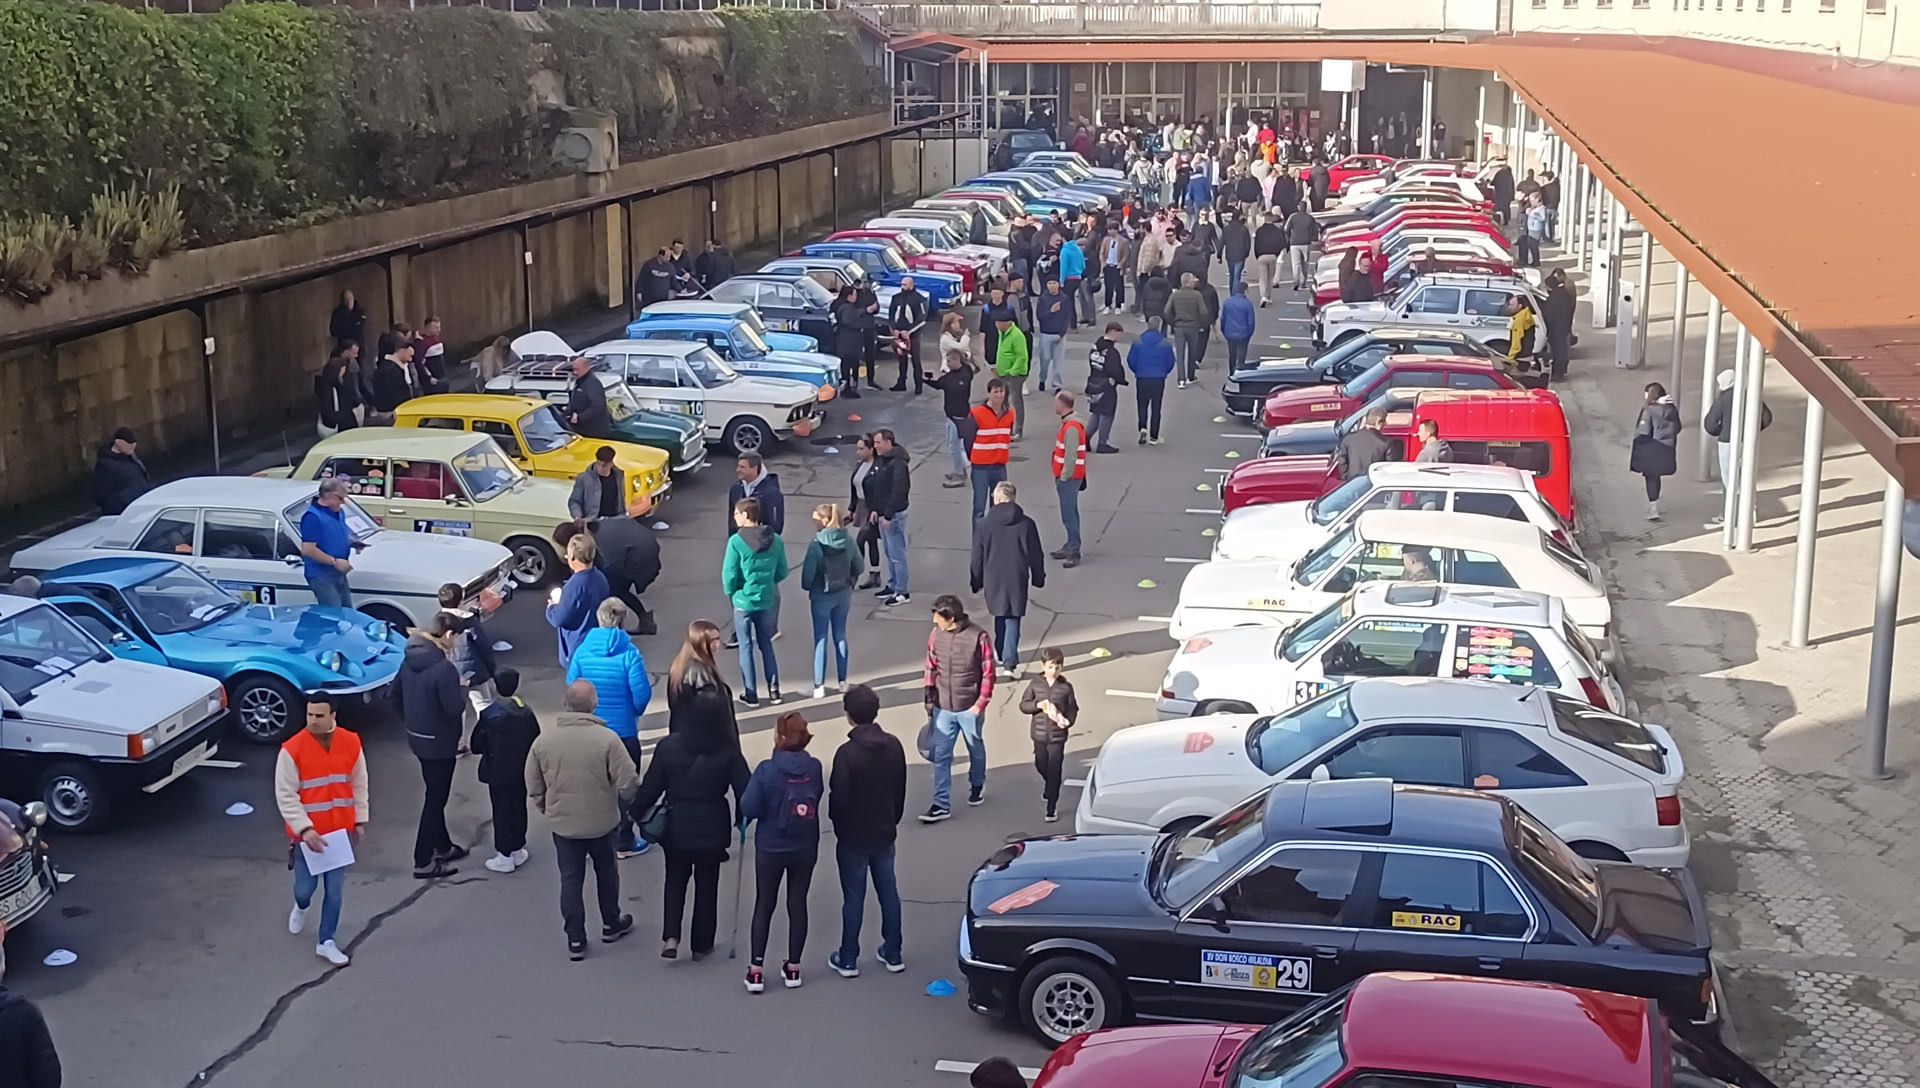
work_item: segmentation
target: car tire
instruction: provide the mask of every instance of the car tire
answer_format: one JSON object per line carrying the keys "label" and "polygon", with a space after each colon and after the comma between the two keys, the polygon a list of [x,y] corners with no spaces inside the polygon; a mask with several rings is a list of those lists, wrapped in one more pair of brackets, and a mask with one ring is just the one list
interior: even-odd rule
{"label": "car tire", "polygon": [[1243,701],[1229,699],[1205,701],[1196,704],[1192,716],[1197,717],[1220,713],[1258,713],[1255,707]]}
{"label": "car tire", "polygon": [[1579,856],[1591,860],[1626,862],[1630,860],[1624,853],[1607,844],[1585,840],[1569,843],[1570,848]]}
{"label": "car tire", "polygon": [[731,451],[737,454],[752,453],[762,453],[773,444],[775,437],[773,433],[762,420],[748,415],[730,421],[723,432],[723,444]]}
{"label": "car tire", "polygon": [[537,587],[555,579],[561,566],[558,556],[551,544],[534,537],[514,537],[504,543],[513,552],[511,572],[516,585],[526,587]]}
{"label": "car tire", "polygon": [[304,726],[305,701],[299,692],[278,677],[262,674],[245,675],[230,687],[229,704],[234,730],[240,739],[255,745],[279,745]]}
{"label": "car tire", "polygon": [[1027,972],[1020,987],[1017,1008],[1020,1021],[1037,1039],[1049,1046],[1058,1046],[1075,1036],[1114,1026],[1122,1021],[1121,993],[1109,970],[1094,961],[1081,956],[1066,955],[1046,959]]}
{"label": "car tire", "polygon": [[1333,340],[1329,346],[1337,346],[1362,335],[1359,330],[1351,329],[1344,331]]}
{"label": "car tire", "polygon": [[112,798],[104,780],[94,768],[83,762],[65,761],[51,765],[40,775],[36,794],[47,805],[49,823],[66,831],[79,833],[98,830],[106,824],[112,812]]}
{"label": "car tire", "polygon": [[390,628],[404,637],[414,627],[411,618],[396,608],[382,604],[371,604],[358,609],[362,614],[386,624]]}

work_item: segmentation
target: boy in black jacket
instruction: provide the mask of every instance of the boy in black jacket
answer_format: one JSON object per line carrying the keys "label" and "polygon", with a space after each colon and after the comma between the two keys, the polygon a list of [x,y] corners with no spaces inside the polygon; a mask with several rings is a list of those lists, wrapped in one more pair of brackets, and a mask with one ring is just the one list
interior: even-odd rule
{"label": "boy in black jacket", "polygon": [[851,727],[848,738],[834,754],[828,784],[827,813],[836,835],[835,855],[843,896],[842,929],[839,947],[829,956],[829,965],[844,978],[858,977],[859,948],[868,879],[872,879],[881,914],[881,942],[876,956],[889,973],[905,971],[902,955],[901,906],[894,866],[897,826],[905,813],[906,769],[902,743],[878,725],[879,697],[869,686],[854,683],[843,696],[842,705]]}
{"label": "boy in black jacket", "polygon": [[1057,805],[1062,785],[1065,744],[1079,710],[1073,686],[1063,677],[1064,661],[1062,651],[1048,646],[1039,653],[1043,673],[1031,680],[1021,699],[1020,711],[1031,715],[1030,731],[1034,747],[1035,765],[1043,780],[1043,795],[1046,807],[1044,817],[1048,823],[1058,820]]}
{"label": "boy in black jacket", "polygon": [[526,839],[528,824],[525,768],[528,755],[541,730],[535,714],[516,696],[520,674],[509,666],[495,670],[493,682],[497,698],[480,714],[469,743],[472,751],[480,757],[478,779],[489,787],[497,855],[483,863],[492,872],[509,873],[527,861]]}

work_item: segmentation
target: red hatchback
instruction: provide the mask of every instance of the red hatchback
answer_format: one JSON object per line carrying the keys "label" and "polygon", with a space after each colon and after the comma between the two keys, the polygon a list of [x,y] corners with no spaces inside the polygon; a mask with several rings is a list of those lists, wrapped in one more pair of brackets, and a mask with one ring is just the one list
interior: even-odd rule
{"label": "red hatchback", "polygon": [[1330,191],[1337,194],[1349,180],[1377,175],[1396,160],[1389,156],[1370,154],[1353,154],[1329,165],[1328,170]]}
{"label": "red hatchback", "polygon": [[1075,1037],[1052,1053],[1032,1088],[1400,1088],[1447,1085],[1529,1088],[1776,1088],[1768,1078],[1709,1034],[1666,1019],[1652,1000],[1544,983],[1412,973],[1371,974],[1273,1026],[1167,1025],[1102,1031]]}
{"label": "red hatchback", "polygon": [[907,232],[887,229],[850,229],[830,234],[823,241],[855,241],[878,242],[891,245],[900,252],[901,257],[910,270],[923,270],[954,274],[961,276],[963,290],[969,303],[977,297],[977,283],[978,267],[972,260],[952,255],[934,253]]}
{"label": "red hatchback", "polygon": [[1263,407],[1260,423],[1266,429],[1302,422],[1343,418],[1389,388],[1518,389],[1520,384],[1491,361],[1457,356],[1421,355],[1396,355],[1384,359],[1342,385],[1320,385],[1281,390],[1268,397]]}

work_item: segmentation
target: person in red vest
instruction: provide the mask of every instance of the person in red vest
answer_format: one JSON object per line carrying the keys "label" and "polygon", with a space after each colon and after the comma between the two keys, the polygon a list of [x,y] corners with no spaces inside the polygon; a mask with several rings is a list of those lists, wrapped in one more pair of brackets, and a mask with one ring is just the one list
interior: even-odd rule
{"label": "person in red vest", "polygon": [[334,705],[326,694],[308,696],[305,729],[285,742],[277,758],[274,796],[288,836],[294,876],[294,904],[288,920],[289,933],[302,934],[316,889],[325,888],[315,954],[335,966],[347,966],[349,958],[335,943],[344,893],[346,867],[337,867],[318,875],[311,872],[302,845],[318,852],[326,843],[322,836],[347,831],[358,842],[369,820],[368,775],[360,739],[354,732],[338,727]]}
{"label": "person in red vest", "polygon": [[1063,569],[1079,565],[1081,553],[1081,527],[1078,506],[1079,493],[1085,489],[1088,448],[1086,426],[1074,417],[1075,397],[1071,391],[1062,390],[1055,396],[1055,410],[1061,421],[1052,456],[1052,472],[1055,480],[1066,541],[1063,547],[1050,553],[1051,557],[1062,561]]}
{"label": "person in red vest", "polygon": [[1008,404],[1008,383],[1004,378],[996,377],[989,381],[985,401],[972,407],[969,416],[973,439],[968,452],[972,487],[972,524],[975,529],[986,510],[994,486],[1007,479],[1015,412]]}

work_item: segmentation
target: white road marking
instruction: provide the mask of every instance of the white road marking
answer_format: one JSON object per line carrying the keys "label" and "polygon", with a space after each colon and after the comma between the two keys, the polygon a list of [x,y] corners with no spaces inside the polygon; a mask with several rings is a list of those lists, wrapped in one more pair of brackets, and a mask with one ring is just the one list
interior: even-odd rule
{"label": "white road marking", "polygon": [[[1311,325],[1314,323],[1312,319],[1298,318],[1274,318],[1269,320],[1274,323],[1291,324]],[[1283,335],[1277,334],[1270,338],[1277,339],[1282,339]]]}
{"label": "white road marking", "polygon": [[1144,692],[1119,689],[1106,689],[1105,694],[1112,697],[1132,698],[1150,700],[1158,699],[1158,692]]}
{"label": "white road marking", "polygon": [[210,759],[202,761],[198,766],[226,769],[240,769],[246,765],[239,761],[219,759]]}
{"label": "white road marking", "polygon": [[1210,467],[1203,470],[1210,473],[1217,473],[1223,475],[1228,474],[1233,470],[1223,467]]}
{"label": "white road marking", "polygon": [[1135,618],[1141,622],[1147,622],[1159,624],[1170,623],[1172,618],[1169,616],[1155,616],[1143,615]]}
{"label": "white road marking", "polygon": [[1219,508],[1186,508],[1183,513],[1194,515],[1207,515],[1218,516],[1221,512]]}
{"label": "white road marking", "polygon": [[1061,783],[1063,787],[1082,788],[1086,786],[1086,779],[1063,778]]}
{"label": "white road marking", "polygon": [[[981,1063],[944,1060],[940,1060],[935,1063],[935,1072],[965,1074],[970,1074]],[[1021,1075],[1031,1081],[1038,1077],[1040,1070],[1035,1067],[1018,1067]]]}
{"label": "white road marking", "polygon": [[1221,432],[1218,436],[1223,438],[1234,439],[1258,439],[1262,436],[1257,432],[1249,431],[1241,431],[1243,432],[1231,433]]}
{"label": "white road marking", "polygon": [[1197,558],[1169,556],[1164,558],[1164,562],[1179,564],[1200,564],[1209,561],[1204,558]]}

